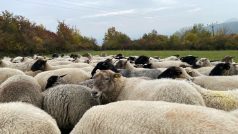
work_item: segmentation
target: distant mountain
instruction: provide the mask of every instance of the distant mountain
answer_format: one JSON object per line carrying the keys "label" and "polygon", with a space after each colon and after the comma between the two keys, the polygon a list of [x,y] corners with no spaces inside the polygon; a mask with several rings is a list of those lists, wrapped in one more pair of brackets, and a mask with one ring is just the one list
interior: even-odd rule
{"label": "distant mountain", "polygon": [[[223,23],[218,24],[214,24],[214,28],[215,32],[219,30],[220,29],[225,29],[227,34],[238,33],[238,19],[236,18],[232,18],[228,20]],[[211,32],[212,30],[212,25],[210,25],[207,27]]]}

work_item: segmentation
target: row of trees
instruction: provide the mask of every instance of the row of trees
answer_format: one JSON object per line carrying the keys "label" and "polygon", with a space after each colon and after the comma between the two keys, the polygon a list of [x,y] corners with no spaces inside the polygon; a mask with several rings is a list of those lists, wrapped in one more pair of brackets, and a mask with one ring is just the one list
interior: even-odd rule
{"label": "row of trees", "polygon": [[28,55],[36,53],[45,53],[62,52],[66,52],[92,49],[95,50],[99,48],[96,44],[96,40],[95,39],[83,36],[80,33],[76,28],[72,28],[67,25],[63,22],[59,22],[57,28],[57,32],[55,33],[48,30],[42,25],[38,25],[31,22],[27,19],[22,16],[15,16],[11,13],[5,10],[0,16],[0,52],[19,54],[24,55]]}
{"label": "row of trees", "polygon": [[149,33],[145,34],[140,38],[136,40],[131,40],[126,34],[119,32],[113,27],[109,28],[106,34],[105,33],[104,41],[102,47],[102,49],[107,50],[116,50],[120,49],[129,50],[135,50],[133,49],[140,50],[220,50],[233,49],[237,50],[238,48],[238,34],[226,34],[227,32],[223,28],[219,30],[218,29],[215,35],[214,35],[205,27],[201,24],[197,24],[190,28],[183,29],[170,36],[163,35],[159,34],[156,30],[153,30]]}
{"label": "row of trees", "polygon": [[103,43],[101,47],[96,44],[96,39],[87,37],[80,34],[79,30],[71,27],[63,22],[58,22],[57,30],[55,33],[48,30],[42,25],[38,25],[31,22],[27,19],[22,16],[15,16],[7,11],[3,11],[0,15],[0,52],[10,53],[24,55],[28,55],[38,53],[70,52],[74,51],[87,50],[97,50],[101,49],[106,50],[211,50],[238,49],[238,34],[225,34],[227,33],[225,29],[218,30],[216,34],[214,35],[205,27],[201,24],[197,24],[190,28],[183,29],[170,36],[163,35],[159,34],[156,30],[153,30],[149,33],[144,34],[142,37],[136,40],[131,40],[129,36],[121,32],[117,31],[115,27],[112,27],[108,29],[103,40]]}

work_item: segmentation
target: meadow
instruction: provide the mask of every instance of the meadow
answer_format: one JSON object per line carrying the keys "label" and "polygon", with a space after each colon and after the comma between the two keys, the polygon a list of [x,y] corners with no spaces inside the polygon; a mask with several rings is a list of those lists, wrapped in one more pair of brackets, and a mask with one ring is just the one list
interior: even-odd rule
{"label": "meadow", "polygon": [[181,56],[192,55],[200,57],[198,58],[202,58],[204,57],[208,58],[212,60],[219,60],[223,58],[224,56],[228,55],[233,56],[235,57],[235,61],[238,62],[238,50],[233,50],[215,51],[168,51],[137,51],[133,50],[129,51],[127,50],[125,51],[121,50],[118,50],[114,51],[85,51],[75,52],[73,53],[77,53],[81,54],[90,53],[94,55],[100,55],[101,53],[105,53],[108,55],[114,55],[120,53],[121,53],[126,56],[144,55],[153,57],[154,56],[158,56],[161,58],[167,57],[173,55],[179,54]]}

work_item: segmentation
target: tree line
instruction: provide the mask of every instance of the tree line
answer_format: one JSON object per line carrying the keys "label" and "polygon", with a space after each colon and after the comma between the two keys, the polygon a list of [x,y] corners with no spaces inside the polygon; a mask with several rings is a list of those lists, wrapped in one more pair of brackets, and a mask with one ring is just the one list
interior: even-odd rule
{"label": "tree line", "polygon": [[76,28],[72,28],[68,25],[63,22],[58,22],[57,30],[56,33],[52,32],[48,30],[42,25],[38,25],[29,21],[29,20],[22,16],[15,16],[11,13],[5,10],[0,16],[0,52],[10,54],[29,55],[37,53],[44,53],[65,52],[69,52],[83,50],[95,50],[99,49],[94,38],[90,38],[82,35],[80,33]]}
{"label": "tree line", "polygon": [[238,50],[238,34],[226,34],[227,32],[225,28],[220,28],[222,29],[217,30],[215,34],[213,34],[202,24],[195,24],[194,26],[189,28],[183,29],[177,32],[170,36],[163,35],[159,34],[156,30],[153,30],[149,33],[144,34],[142,37],[136,40],[131,40],[130,37],[125,34],[118,31],[113,27],[109,28],[105,35],[103,42],[102,49],[107,50],[119,50],[117,49],[124,50]]}
{"label": "tree line", "polygon": [[160,34],[155,30],[153,30],[149,33],[144,34],[141,38],[134,40],[124,33],[117,31],[115,27],[109,28],[105,34],[102,46],[97,45],[95,38],[88,37],[81,35],[78,29],[69,26],[63,21],[58,23],[56,32],[49,31],[42,25],[37,25],[36,23],[30,22],[27,18],[18,15],[14,15],[7,11],[3,11],[0,15],[0,52],[5,53],[9,53],[21,55],[29,55],[37,53],[71,52],[75,51],[88,50],[224,50],[229,49],[238,50],[238,34],[226,34],[226,31],[223,29],[218,30],[214,35],[205,27],[201,24],[197,24],[192,27],[181,30],[177,32],[170,36]]}

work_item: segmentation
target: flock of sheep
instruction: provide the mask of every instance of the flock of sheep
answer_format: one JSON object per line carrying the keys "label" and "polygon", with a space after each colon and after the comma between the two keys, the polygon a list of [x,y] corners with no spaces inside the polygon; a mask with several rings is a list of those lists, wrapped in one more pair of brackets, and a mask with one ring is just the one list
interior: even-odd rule
{"label": "flock of sheep", "polygon": [[42,56],[24,57],[17,57],[13,58],[5,57],[0,61],[0,134],[89,134],[200,134],[238,134],[238,65],[233,61],[233,57],[227,56],[219,61],[211,61],[206,58],[200,58],[190,55],[182,57],[176,55],[161,59],[157,57],[137,56],[125,57],[121,54],[108,56],[104,53],[97,55],[86,54],[82,56],[75,54],[68,56],[60,56],[56,53],[49,57]]}

